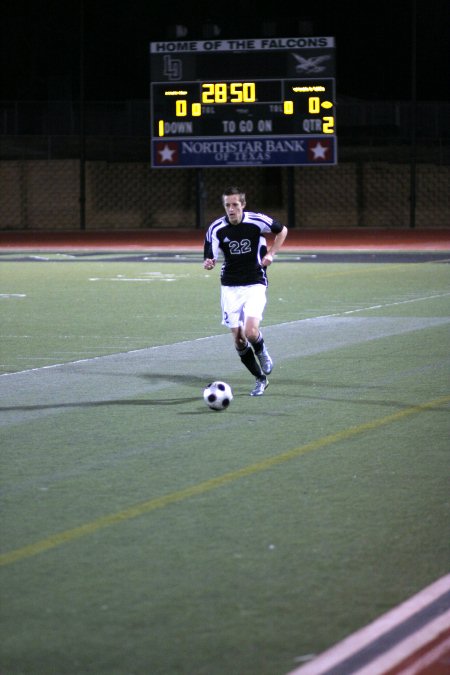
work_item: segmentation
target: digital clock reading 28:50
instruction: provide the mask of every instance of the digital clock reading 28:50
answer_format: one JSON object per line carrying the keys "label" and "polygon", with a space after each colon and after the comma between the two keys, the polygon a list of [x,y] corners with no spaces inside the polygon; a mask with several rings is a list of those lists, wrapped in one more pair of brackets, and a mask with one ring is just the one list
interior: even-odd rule
{"label": "digital clock reading 28:50", "polygon": [[[324,139],[317,156],[320,163],[336,163],[335,126],[334,38],[291,38],[273,40],[274,44],[263,44],[265,40],[180,43],[151,43],[152,82],[150,87],[152,160],[154,166],[172,166],[176,160],[178,166],[215,166],[233,164],[290,164],[313,163],[309,140]],[[257,159],[254,151],[246,156],[241,142],[239,152],[233,156],[234,145],[223,146],[220,153],[213,142],[246,140],[248,144],[259,138]],[[227,73],[238,72],[241,77],[228,78]],[[283,154],[283,141],[292,143]],[[196,148],[201,158],[194,158]],[[227,49],[228,42],[232,42],[234,47]],[[197,144],[203,139],[208,145]],[[275,141],[277,153],[273,152]]]}

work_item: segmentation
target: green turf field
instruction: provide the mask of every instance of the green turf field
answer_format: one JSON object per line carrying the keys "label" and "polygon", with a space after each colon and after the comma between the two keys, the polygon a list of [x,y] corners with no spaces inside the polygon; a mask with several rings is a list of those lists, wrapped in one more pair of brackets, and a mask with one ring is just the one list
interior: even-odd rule
{"label": "green turf field", "polygon": [[[9,675],[283,675],[422,589],[449,571],[450,266],[446,263],[306,262],[282,253],[270,271],[269,302],[262,328],[275,365],[267,393],[259,399],[247,396],[254,382],[235,355],[230,335],[220,324],[218,270],[206,273],[196,257],[141,263],[123,256],[38,255],[16,263],[17,256],[5,256],[0,264],[1,342],[0,410],[1,476],[1,601],[0,672]],[[213,379],[224,379],[232,385],[235,398],[227,412],[211,412],[202,401],[203,387]]]}

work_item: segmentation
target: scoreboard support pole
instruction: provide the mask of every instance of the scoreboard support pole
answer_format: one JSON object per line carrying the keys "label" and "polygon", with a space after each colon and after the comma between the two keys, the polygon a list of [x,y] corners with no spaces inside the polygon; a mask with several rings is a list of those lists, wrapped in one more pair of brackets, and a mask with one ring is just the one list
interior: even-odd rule
{"label": "scoreboard support pole", "polygon": [[294,228],[296,220],[295,206],[294,179],[294,167],[290,165],[287,169],[287,224],[289,228]]}
{"label": "scoreboard support pole", "polygon": [[79,156],[79,212],[80,230],[86,230],[86,153],[85,110],[85,32],[84,25],[85,21],[84,12],[84,0],[80,1],[80,38],[79,61],[80,89],[80,109],[79,113],[80,117],[79,128]]}
{"label": "scoreboard support pole", "polygon": [[196,170],[196,229],[204,229],[205,223],[204,210],[206,195],[204,179],[202,167]]}
{"label": "scoreboard support pole", "polygon": [[410,150],[410,220],[409,227],[414,230],[416,223],[416,202],[417,196],[416,192],[417,186],[416,163],[417,159],[416,131],[417,117],[417,45],[417,15],[416,0],[413,0],[412,5],[411,40],[411,127]]}

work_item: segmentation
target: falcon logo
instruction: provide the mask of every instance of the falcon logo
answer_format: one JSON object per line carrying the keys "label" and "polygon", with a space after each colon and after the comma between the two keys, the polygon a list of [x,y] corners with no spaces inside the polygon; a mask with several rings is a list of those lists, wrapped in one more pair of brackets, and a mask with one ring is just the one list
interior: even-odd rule
{"label": "falcon logo", "polygon": [[332,57],[329,55],[324,55],[316,57],[311,57],[307,59],[303,57],[298,54],[292,53],[292,56],[296,59],[297,63],[295,68],[298,73],[307,74],[317,74],[324,71],[327,67],[324,65],[319,65],[322,63],[329,60]]}

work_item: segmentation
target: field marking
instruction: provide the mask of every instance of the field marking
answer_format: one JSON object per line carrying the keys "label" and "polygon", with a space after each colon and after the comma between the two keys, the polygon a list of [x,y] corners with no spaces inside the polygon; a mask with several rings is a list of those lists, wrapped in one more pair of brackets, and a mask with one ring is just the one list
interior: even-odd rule
{"label": "field marking", "polygon": [[[398,306],[415,302],[445,297],[450,296],[450,293],[444,293],[440,294],[421,297],[387,303],[349,310],[345,310],[340,312],[315,317],[311,317],[304,319],[298,321],[309,321],[319,319],[341,316],[345,316],[361,312]],[[289,323],[297,323],[297,321],[288,322]],[[278,325],[284,325],[283,323]]]}
{"label": "field marking", "polygon": [[400,411],[323,437],[299,447],[239,469],[157,498],[151,499],[118,512],[107,515],[77,527],[69,529],[18,549],[13,550],[0,555],[0,566],[5,566],[47,551],[121,522],[126,521],[206,493],[238,480],[258,473],[297,458],[302,455],[398,421],[415,414],[434,409],[450,401],[450,394]]}
{"label": "field marking", "polygon": [[420,673],[421,669],[434,663],[447,652],[450,646],[449,632],[450,622],[449,598],[450,592],[450,573],[433,583],[399,605],[314,658],[310,662],[292,671],[287,675],[325,675],[333,673],[351,673],[355,675],[371,675],[375,673],[389,673],[394,672],[400,675],[412,675]]}
{"label": "field marking", "polygon": [[[362,312],[381,309],[398,306],[405,304],[442,298],[450,296],[450,292],[414,298],[377,305],[373,305],[329,314],[309,317],[302,319],[274,324],[267,324],[265,329],[277,326],[284,326],[320,320],[335,317],[343,316],[343,317]],[[169,343],[166,345],[158,345],[130,350],[125,352],[115,352],[77,360],[50,364],[45,366],[31,368],[19,371],[8,372],[0,373],[0,377],[11,377],[42,370],[52,369],[75,364],[86,363],[115,355],[124,354],[131,354],[163,347],[186,344],[224,335],[221,333],[211,336],[204,336],[190,340],[186,340],[176,343]]]}

